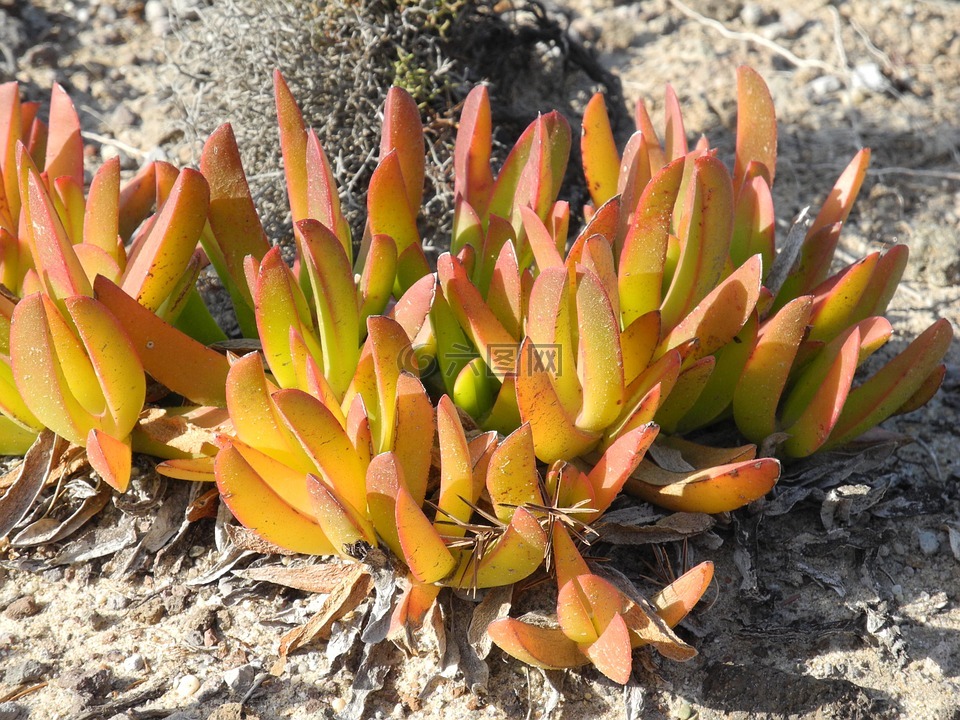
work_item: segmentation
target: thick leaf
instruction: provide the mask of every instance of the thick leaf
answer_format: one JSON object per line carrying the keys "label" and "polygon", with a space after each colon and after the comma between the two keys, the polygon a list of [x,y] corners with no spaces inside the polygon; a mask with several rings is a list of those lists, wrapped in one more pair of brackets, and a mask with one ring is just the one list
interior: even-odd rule
{"label": "thick leaf", "polygon": [[518,337],[522,335],[524,315],[522,283],[517,259],[513,244],[509,242],[503,244],[495,263],[487,295],[487,302],[492,312],[511,336]]}
{"label": "thick leaf", "polygon": [[736,156],[734,172],[734,187],[740,188],[751,162],[759,162],[766,170],[766,180],[768,187],[773,185],[776,167],[777,139],[776,117],[773,101],[766,83],[757,72],[745,65],[737,68],[737,107]]}
{"label": "thick leaf", "polygon": [[497,517],[501,522],[509,523],[513,516],[516,507],[532,504],[543,505],[544,501],[540,489],[540,479],[537,469],[536,457],[534,453],[533,437],[529,425],[524,424],[501,442],[493,452],[486,477],[486,486]]}
{"label": "thick leaf", "polygon": [[[281,387],[298,387],[297,369],[293,361],[290,339],[291,330],[296,330],[314,359],[322,363],[323,354],[320,343],[313,330],[309,306],[293,273],[282,260],[281,251],[279,247],[270,249],[259,264],[253,294],[257,325],[265,358],[271,370]],[[250,266],[256,266],[251,259]]]}
{"label": "thick leaf", "polygon": [[21,184],[20,193],[23,203],[26,237],[33,261],[43,283],[45,291],[53,298],[60,299],[74,295],[92,295],[91,287],[50,196],[39,175],[29,163],[21,163]]}
{"label": "thick leaf", "polygon": [[851,441],[895,412],[926,384],[927,379],[940,363],[950,345],[953,335],[952,327],[947,319],[943,318],[937,321],[911,343],[908,347],[862,384],[851,391],[843,410],[824,449],[829,449]]}
{"label": "thick leaf", "polygon": [[501,650],[525,663],[546,669],[562,669],[578,667],[589,662],[576,643],[568,638],[560,628],[537,625],[517,619],[507,617],[493,621],[487,628],[487,632]]}
{"label": "thick leaf", "polygon": [[651,599],[652,604],[657,608],[657,613],[669,627],[674,627],[690,612],[702,596],[711,583],[714,573],[714,566],[712,562],[702,562],[665,587]]}
{"label": "thick leaf", "polygon": [[216,472],[217,484],[224,502],[239,521],[269,542],[292,551],[316,555],[329,555],[337,552],[319,525],[313,518],[296,511],[279,497],[232,446],[227,446],[218,453],[216,460]]}
{"label": "thick leaf", "polygon": [[549,268],[560,267],[564,264],[555,240],[540,217],[531,208],[523,206],[520,210],[520,215],[524,229],[538,269],[542,272]]}
{"label": "thick leaf", "polygon": [[637,318],[623,330],[620,340],[624,369],[624,380],[629,386],[639,375],[650,364],[659,341],[661,332],[659,312],[655,310]]}
{"label": "thick leaf", "polygon": [[661,301],[661,288],[669,234],[674,206],[676,202],[684,167],[684,160],[677,160],[657,173],[643,191],[634,218],[627,233],[619,259],[618,274],[620,293],[620,309],[624,326],[628,326],[641,316],[660,307]]}
{"label": "thick leaf", "polygon": [[351,504],[342,500],[325,482],[315,475],[309,473],[306,480],[308,491],[313,499],[315,516],[325,535],[341,555],[346,554],[346,549],[359,541],[365,542],[372,545],[376,544],[374,528],[365,515],[357,512]]}
{"label": "thick leaf", "polygon": [[91,466],[107,484],[122,493],[126,491],[130,480],[132,464],[132,452],[129,435],[125,440],[117,439],[106,433],[94,428],[89,431],[86,442],[87,456]]}
{"label": "thick leaf", "polygon": [[[506,374],[515,372],[516,364],[516,340],[509,334],[490,309],[475,286],[471,283],[461,262],[448,254],[443,254],[438,261],[438,276],[450,308],[463,329],[467,332],[476,347],[481,351],[483,359],[498,378],[502,379]],[[502,355],[508,350],[512,350],[507,357]]]}
{"label": "thick leaf", "polygon": [[437,530],[401,483],[396,498],[395,521],[403,558],[414,577],[420,582],[427,583],[438,582],[450,574],[456,567],[456,560],[446,546]]}
{"label": "thick leaf", "polygon": [[665,328],[672,328],[683,318],[689,314],[716,285],[722,275],[728,261],[733,229],[733,186],[727,169],[717,158],[707,155],[694,160],[694,167],[686,193],[683,197],[683,213],[677,233],[681,242],[681,252],[676,270],[661,307],[662,322]]}
{"label": "thick leaf", "polygon": [[664,144],[665,154],[668,161],[672,161],[684,156],[688,153],[688,146],[682,117],[682,113],[677,96],[671,85],[667,84],[665,91],[665,121]]}
{"label": "thick leaf", "polygon": [[331,387],[338,397],[344,394],[356,369],[360,351],[360,330],[356,288],[349,260],[335,235],[326,227],[314,220],[304,220],[296,225],[303,241],[304,254],[301,260],[306,268],[313,290],[313,296],[323,353],[322,357],[324,373]]}
{"label": "thick leaf", "polygon": [[[582,391],[582,406],[575,422],[578,428],[591,432],[601,432],[616,420],[622,410],[624,391],[623,363],[620,349],[618,321],[601,281],[594,273],[582,268],[578,273],[578,284],[576,292],[577,328],[579,334],[577,368],[577,373]],[[569,372],[571,368],[562,368],[559,372]]]}
{"label": "thick leaf", "polygon": [[650,423],[627,432],[613,442],[587,476],[595,495],[594,512],[580,518],[585,522],[589,522],[600,517],[617,497],[624,484],[637,467],[660,430],[657,425]]}
{"label": "thick leaf", "polygon": [[420,381],[408,373],[401,373],[397,383],[397,412],[394,451],[398,462],[403,471],[410,494],[418,505],[424,501],[432,458],[432,452],[434,437],[436,431],[433,407]]}
{"label": "thick leaf", "polygon": [[493,186],[493,179],[490,163],[492,138],[491,115],[488,89],[481,85],[472,89],[463,103],[454,152],[455,195],[461,197],[473,207],[478,215],[484,215]]}
{"label": "thick leaf", "polygon": [[791,436],[783,443],[783,450],[792,457],[805,457],[816,451],[827,440],[841,413],[852,384],[860,350],[861,336],[859,327],[855,326],[835,339],[825,347],[807,368],[787,396],[782,408],[782,424],[785,432]]}
{"label": "thick leaf", "polygon": [[133,345],[126,335],[122,327],[104,305],[92,298],[79,296],[65,299],[66,306],[92,365],[105,405],[100,429],[119,438],[127,437],[136,423],[144,403],[145,385],[143,369]]}
{"label": "thick leaf", "polygon": [[41,294],[33,294],[21,301],[14,312],[11,328],[12,369],[17,386],[29,410],[44,425],[75,444],[84,445],[90,429],[99,425],[97,415],[104,410],[104,400],[95,374],[83,347],[49,297]]}
{"label": "thick leaf", "polygon": [[391,150],[380,162],[372,175],[368,189],[367,204],[368,217],[371,234],[384,234],[390,236],[396,244],[399,255],[409,247],[421,244],[417,228],[416,217],[419,206],[411,207],[408,199],[401,160],[397,150]]}
{"label": "thick leaf", "polygon": [[558,619],[562,629],[568,637],[581,644],[593,643],[602,635],[611,621],[618,616],[623,606],[622,597],[619,591],[608,582],[595,575],[588,573],[571,579],[559,589],[557,601]]}
{"label": "thick leaf", "polygon": [[44,171],[51,183],[61,177],[68,176],[79,186],[83,187],[83,145],[79,120],[73,104],[63,87],[56,83],[52,89],[49,114],[49,133],[46,145]]}
{"label": "thick leaf", "polygon": [[778,310],[789,301],[801,295],[809,294],[828,276],[837,246],[842,225],[840,222],[822,227],[815,233],[807,233],[795,265],[784,280],[773,306],[774,310]]}
{"label": "thick leaf", "polygon": [[307,133],[301,112],[286,83],[279,70],[274,70],[274,85],[275,101],[280,133],[280,141],[288,195],[294,223],[309,217],[307,190],[308,185],[306,163]]}
{"label": "thick leaf", "polygon": [[[813,290],[814,299],[809,322],[811,328],[807,340],[828,342],[839,335],[843,330],[868,317],[860,307],[862,298],[874,281],[874,273],[880,257],[879,253],[871,253],[829,279]],[[874,303],[868,302],[871,307]]]}
{"label": "thick leaf", "polygon": [[765,323],[737,383],[733,398],[733,414],[738,428],[748,440],[761,442],[776,430],[776,410],[810,315],[812,300],[811,296],[802,296],[789,303],[772,318]]}
{"label": "thick leaf", "polygon": [[670,472],[659,468],[648,460],[644,460],[625,486],[627,492],[647,501],[668,509],[683,512],[703,512],[713,514],[737,509],[761,497],[771,490],[780,476],[780,463],[772,457],[730,464],[684,474]]}
{"label": "thick leaf", "polygon": [[752,256],[759,254],[762,258],[762,270],[764,277],[771,271],[776,255],[775,228],[775,211],[770,187],[766,179],[758,174],[762,169],[751,165],[748,176],[740,187],[736,199],[734,226],[731,242],[730,255],[732,263],[736,266],[743,264]]}
{"label": "thick leaf", "polygon": [[206,182],[200,173],[187,168],[182,171],[147,236],[138,243],[138,251],[132,255],[125,271],[122,286],[125,293],[133,297],[146,308],[155,311],[167,297],[192,256],[206,221],[209,204],[210,192]]}
{"label": "thick leaf", "polygon": [[534,372],[543,371],[548,375],[565,412],[575,418],[580,413],[583,403],[583,395],[579,372],[573,372],[572,368],[577,368],[577,321],[573,314],[578,308],[573,294],[576,290],[575,277],[567,269],[551,268],[541,271],[531,290],[526,326],[528,343],[523,351],[529,356],[523,359]]}
{"label": "thick leaf", "polygon": [[603,95],[597,92],[587,104],[583,116],[580,146],[584,172],[591,198],[595,206],[599,207],[612,197],[618,193],[618,180],[620,165],[620,158],[613,135]]}
{"label": "thick leaf", "polygon": [[732,341],[753,313],[760,296],[762,261],[760,255],[755,255],[713,289],[678,325],[671,330],[659,345],[655,357],[694,338],[699,339],[699,344],[689,359],[696,360],[712,354]]}
{"label": "thick leaf", "polygon": [[[222,260],[223,266],[217,268],[218,274],[227,285],[235,304],[242,300],[252,310],[253,302],[251,292],[244,280],[243,259],[250,254],[259,263],[270,247],[252,199],[242,165],[239,151],[231,125],[223,124],[211,135],[204,146],[200,162],[200,169],[209,186],[210,196],[208,217],[213,236],[217,242],[218,253],[209,254],[216,267],[218,260]],[[244,328],[244,332],[252,332],[253,328]]]}
{"label": "thick leaf", "polygon": [[271,399],[287,428],[299,442],[304,451],[319,470],[322,481],[345,503],[349,503],[357,514],[363,514],[366,508],[365,475],[366,470],[345,431],[334,416],[319,400],[301,390],[287,389],[272,394]]}
{"label": "thick leaf", "polygon": [[304,475],[315,470],[315,465],[281,418],[271,396],[277,390],[265,377],[260,357],[257,353],[251,353],[234,362],[226,381],[226,404],[237,436],[241,441],[274,458]]}
{"label": "thick leaf", "polygon": [[455,406],[448,396],[443,396],[437,407],[437,424],[440,453],[440,493],[437,505],[439,509],[435,523],[438,530],[443,536],[462,537],[466,530],[457,522],[464,523],[469,522],[482,487],[475,482],[470,455],[464,431]]}
{"label": "thick leaf", "polygon": [[[326,155],[314,131],[310,130],[307,137],[306,156],[306,169],[307,217],[317,220],[331,230],[338,238],[348,258],[353,259],[353,249],[350,228],[342,213],[338,191],[333,173]],[[366,262],[372,261],[368,256]]]}
{"label": "thick leaf", "polygon": [[548,371],[533,366],[531,342],[527,337],[521,346],[519,368],[516,380],[517,401],[523,421],[529,423],[532,430],[537,457],[543,462],[549,463],[559,459],[573,458],[591,449],[600,438],[600,434],[584,431],[577,427],[573,418],[564,410]]}
{"label": "thick leaf", "polygon": [[359,319],[364,325],[367,317],[384,314],[393,289],[397,271],[398,258],[395,243],[388,235],[373,235],[359,283],[360,301]]}
{"label": "thick leaf", "polygon": [[[224,356],[202,345],[163,321],[105,278],[99,276],[94,283],[97,298],[112,313],[133,345],[146,371],[165,386],[200,405],[223,406],[226,402],[225,386],[229,363]],[[177,358],[176,363],[171,363],[170,358]]]}
{"label": "thick leaf", "polygon": [[390,152],[396,149],[409,207],[415,216],[422,202],[424,184],[425,162],[425,149],[422,124],[418,107],[411,95],[404,89],[394,86],[389,89],[386,97],[380,149],[380,160],[384,159]]}
{"label": "thick leaf", "polygon": [[118,262],[122,259],[119,255],[123,245],[118,242],[119,226],[120,168],[119,158],[115,157],[106,161],[94,176],[90,186],[83,222],[83,242],[100,248]]}
{"label": "thick leaf", "polygon": [[22,138],[23,129],[18,84],[14,82],[7,82],[0,85],[0,172],[3,178],[0,196],[0,224],[11,233],[15,233],[17,229],[17,219],[20,213],[20,199],[18,174],[16,170],[17,144]]}
{"label": "thick leaf", "polygon": [[697,401],[707,385],[715,367],[715,358],[711,355],[693,362],[678,375],[675,385],[660,405],[654,418],[668,434],[675,432],[680,419],[684,417]]}
{"label": "thick leaf", "polygon": [[632,652],[630,632],[623,617],[617,613],[610,621],[599,638],[588,646],[582,648],[584,653],[602,673],[615,682],[626,685],[630,678],[632,667]]}
{"label": "thick leaf", "polygon": [[733,401],[735,391],[744,368],[757,341],[758,325],[758,316],[755,311],[730,343],[716,351],[714,368],[695,403],[676,425],[677,432],[684,433],[709,424],[720,418]]}
{"label": "thick leaf", "polygon": [[816,219],[808,232],[808,237],[812,236],[821,229],[835,223],[843,223],[847,219],[865,178],[871,156],[870,148],[863,148],[854,157],[838,179],[834,187],[825,201]]}
{"label": "thick leaf", "polygon": [[526,578],[539,568],[544,559],[547,546],[547,537],[536,518],[524,508],[517,508],[509,525],[499,539],[479,558],[476,553],[463,555],[463,559],[450,582],[451,586],[465,588],[481,588],[511,585]]}

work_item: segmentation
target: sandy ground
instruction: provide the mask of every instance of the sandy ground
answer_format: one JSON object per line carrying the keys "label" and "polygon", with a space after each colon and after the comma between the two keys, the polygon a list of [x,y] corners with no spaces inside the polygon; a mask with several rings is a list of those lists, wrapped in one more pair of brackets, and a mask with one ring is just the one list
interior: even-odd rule
{"label": "sandy ground", "polygon": [[[706,558],[717,562],[717,580],[706,601],[679,630],[701,653],[683,665],[640,651],[633,684],[624,691],[593,671],[543,674],[492,652],[487,682],[468,688],[447,657],[410,658],[385,645],[366,655],[349,644],[354,627],[346,623],[334,640],[295,653],[281,677],[269,676],[280,634],[309,617],[322,598],[242,577],[223,567],[215,521],[181,522],[192,488],[156,483],[146,462],[136,496],[111,502],[95,526],[40,549],[5,547],[0,564],[0,718],[257,718],[373,717],[750,718],[959,718],[960,710],[960,468],[958,437],[960,351],[952,348],[945,388],[925,409],[886,425],[918,440],[881,458],[834,457],[788,470],[773,499],[719,521],[710,533],[655,553],[649,546],[604,549],[628,575],[655,575],[658,556],[677,568]],[[704,133],[726,153],[733,147],[735,66],[745,62],[760,71],[771,87],[780,121],[780,155],[775,192],[783,231],[799,208],[819,203],[849,158],[863,145],[874,149],[874,166],[844,236],[844,251],[853,257],[897,240],[911,245],[911,268],[890,312],[899,348],[938,316],[960,323],[960,6],[950,2],[885,0],[765,2],[569,1],[548,5],[574,38],[596,52],[600,65],[618,77],[626,108],[643,96],[655,117],[661,112],[663,83],[672,82],[685,109],[688,135]],[[28,97],[42,101],[55,78],[74,96],[93,149],[103,157],[119,152],[128,170],[150,156],[188,162],[190,140],[170,121],[190,98],[176,97],[163,65],[171,27],[161,4],[116,0],[23,3],[0,0],[1,78],[20,80]],[[582,105],[594,88],[584,74],[562,67],[530,75],[543,85],[537,98]],[[452,598],[446,608],[450,623],[462,625],[470,603]],[[234,568],[303,562],[246,556]],[[350,688],[377,687],[380,672],[384,686],[359,706]]]}

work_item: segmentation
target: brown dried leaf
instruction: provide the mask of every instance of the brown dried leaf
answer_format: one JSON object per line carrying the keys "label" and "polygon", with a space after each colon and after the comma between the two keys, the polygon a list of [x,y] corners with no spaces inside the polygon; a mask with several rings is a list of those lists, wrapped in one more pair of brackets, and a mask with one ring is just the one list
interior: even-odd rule
{"label": "brown dried leaf", "polygon": [[0,500],[0,537],[5,537],[26,515],[53,471],[69,443],[48,430],[44,430],[25,455],[23,462],[7,474],[4,479],[12,476],[7,493]]}
{"label": "brown dried leaf", "polygon": [[225,410],[219,408],[208,408],[206,413],[200,415],[196,410],[187,415],[179,414],[171,414],[168,410],[160,408],[150,408],[142,412],[135,432],[147,442],[163,445],[194,456],[212,454],[216,449],[212,442],[216,427],[226,420]]}
{"label": "brown dried leaf", "polygon": [[78,508],[66,518],[60,520],[47,516],[32,523],[10,540],[13,546],[22,547],[43,545],[63,540],[81,527],[103,509],[108,502],[112,494],[110,486],[102,482],[97,485],[96,491],[82,500]]}
{"label": "brown dried leaf", "polygon": [[230,539],[237,548],[262,554],[275,554],[287,556],[291,556],[297,553],[273,544],[263,539],[253,531],[245,527],[238,525],[226,525],[225,530]]}
{"label": "brown dried leaf", "polygon": [[186,510],[186,519],[190,522],[195,522],[201,519],[217,517],[219,505],[219,492],[218,488],[214,487],[201,495],[188,506]]}
{"label": "brown dried leaf", "polygon": [[288,655],[317,638],[329,638],[332,623],[354,610],[370,593],[374,584],[373,578],[363,565],[357,564],[352,567],[352,572],[345,574],[326,599],[320,609],[307,623],[292,630],[283,636],[280,643],[278,659],[271,670],[271,674],[278,676],[282,674]]}
{"label": "brown dried leaf", "polygon": [[357,567],[355,563],[326,563],[322,564],[296,567],[268,566],[233,571],[235,575],[253,581],[269,582],[312,593],[332,593],[343,583],[345,578],[355,575]]}
{"label": "brown dried leaf", "polygon": [[601,540],[617,545],[637,545],[668,542],[684,539],[710,530],[715,523],[713,517],[704,513],[673,513],[649,525],[649,518],[641,512],[630,513],[635,508],[627,508],[604,515],[602,524],[595,526]]}
{"label": "brown dried leaf", "polygon": [[488,626],[495,620],[508,616],[512,604],[513,586],[502,586],[489,589],[483,599],[476,607],[473,612],[467,634],[467,640],[474,649],[479,659],[485,659],[489,653],[492,646],[492,640],[486,631]]}

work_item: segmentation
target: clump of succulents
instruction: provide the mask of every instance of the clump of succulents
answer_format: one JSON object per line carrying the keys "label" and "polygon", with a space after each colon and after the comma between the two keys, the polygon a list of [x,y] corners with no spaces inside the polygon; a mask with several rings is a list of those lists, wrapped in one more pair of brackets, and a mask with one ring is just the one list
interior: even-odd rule
{"label": "clump of succulents", "polygon": [[[907,249],[898,245],[830,274],[837,237],[864,178],[869,152],[858,153],[809,227],[796,229],[777,252],[771,191],[776,166],[776,122],[768,90],[756,72],[740,68],[737,156],[731,173],[705,139],[689,149],[676,96],[668,90],[663,144],[640,103],[636,133],[620,153],[599,95],[586,108],[580,145],[591,200],[583,230],[570,238],[570,207],[557,199],[573,139],[569,126],[557,112],[541,116],[523,133],[496,175],[491,165],[492,118],[485,89],[474,89],[464,104],[454,158],[456,206],[450,250],[431,268],[417,230],[426,173],[420,112],[410,94],[395,87],[387,94],[379,159],[367,190],[367,220],[356,248],[328,159],[279,72],[274,87],[296,256],[292,267],[268,241],[254,206],[229,124],[215,131],[204,148],[199,171],[152,163],[121,191],[118,164],[106,163],[85,193],[79,123],[63,91],[54,90],[49,133],[11,83],[1,88],[0,277],[10,292],[0,297],[0,444],[7,453],[22,453],[47,429],[85,450],[93,470],[121,493],[130,481],[132,451],[161,456],[160,472],[184,479],[214,481],[237,520],[274,545],[303,554],[351,556],[358,543],[389,549],[405,588],[393,611],[393,637],[421,623],[442,589],[514,586],[541,571],[557,579],[555,615],[497,619],[487,631],[504,652],[553,669],[590,663],[619,683],[630,678],[632,648],[649,643],[674,660],[695,654],[671,629],[693,608],[712,580],[712,564],[699,564],[648,600],[596,573],[582,557],[591,528],[623,491],[673,510],[712,513],[734,510],[768,493],[780,476],[780,458],[801,457],[848,442],[888,417],[921,406],[938,389],[952,331],[941,319],[871,377],[857,382],[856,371],[892,334],[883,314],[904,269]],[[195,289],[198,272],[211,263],[229,291],[243,335],[260,340],[260,350],[238,357],[206,346],[223,337]],[[678,436],[727,421],[751,444],[730,448],[701,446]],[[653,444],[671,449],[672,463],[657,463]],[[167,389],[147,397],[147,375]]]}

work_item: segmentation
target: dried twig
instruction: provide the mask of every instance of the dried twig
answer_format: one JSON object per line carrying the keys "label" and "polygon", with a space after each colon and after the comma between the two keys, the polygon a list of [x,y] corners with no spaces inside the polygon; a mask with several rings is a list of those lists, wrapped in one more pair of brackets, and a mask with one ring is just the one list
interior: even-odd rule
{"label": "dried twig", "polygon": [[679,0],[669,0],[672,5],[689,18],[716,31],[724,37],[733,40],[753,43],[771,51],[799,68],[811,68],[818,69],[830,74],[839,75],[847,75],[843,69],[818,59],[801,58],[783,46],[755,33],[736,31],[731,30],[717,20],[705,16],[697,12]]}

